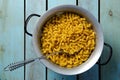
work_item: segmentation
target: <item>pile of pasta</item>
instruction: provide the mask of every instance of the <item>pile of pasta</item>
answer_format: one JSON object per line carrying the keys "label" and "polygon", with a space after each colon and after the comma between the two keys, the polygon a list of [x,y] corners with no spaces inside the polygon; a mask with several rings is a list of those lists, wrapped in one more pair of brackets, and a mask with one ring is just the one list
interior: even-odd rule
{"label": "pile of pasta", "polygon": [[82,16],[75,13],[69,12],[64,12],[64,13],[57,15],[56,15],[52,17],[44,24],[43,29],[42,36],[40,40],[41,42],[41,48],[43,55],[45,55],[52,54],[57,52],[58,54],[51,55],[47,57],[49,60],[58,65],[62,67],[64,67],[71,68],[79,65],[83,63],[88,59],[95,47],[96,39],[96,35],[94,30],[93,29],[93,25],[89,22],[83,17]]}

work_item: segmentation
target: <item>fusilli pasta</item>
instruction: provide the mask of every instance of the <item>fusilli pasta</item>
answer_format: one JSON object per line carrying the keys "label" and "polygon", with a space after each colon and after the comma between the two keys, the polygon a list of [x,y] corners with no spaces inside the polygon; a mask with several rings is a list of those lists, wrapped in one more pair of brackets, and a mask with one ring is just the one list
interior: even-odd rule
{"label": "fusilli pasta", "polygon": [[52,55],[47,58],[52,61],[54,63],[60,66],[70,68],[77,66],[81,64],[87,60],[91,54],[95,47],[96,37],[95,30],[94,32],[93,27],[91,23],[86,20],[86,18],[82,17],[82,16],[75,13],[69,12],[65,12],[59,15],[56,15],[52,17],[44,24],[43,29],[41,40],[41,49],[44,55],[51,54],[54,52],[60,52],[58,51],[63,50],[63,53],[59,54]]}

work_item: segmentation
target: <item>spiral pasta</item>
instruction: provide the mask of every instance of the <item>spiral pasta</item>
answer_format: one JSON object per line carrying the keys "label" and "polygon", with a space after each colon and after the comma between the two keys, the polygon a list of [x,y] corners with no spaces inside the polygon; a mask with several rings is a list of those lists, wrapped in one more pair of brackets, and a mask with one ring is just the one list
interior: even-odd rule
{"label": "spiral pasta", "polygon": [[49,56],[48,59],[54,63],[60,66],[70,68],[77,66],[81,64],[87,60],[91,54],[95,47],[96,40],[95,42],[96,37],[95,30],[94,32],[93,27],[91,23],[86,20],[87,19],[77,14],[70,12],[64,12],[64,13],[57,15],[56,15],[51,18],[44,24],[43,29],[41,40],[41,49],[44,55],[51,54],[55,52],[60,52],[58,51],[63,50],[63,52],[62,53]]}

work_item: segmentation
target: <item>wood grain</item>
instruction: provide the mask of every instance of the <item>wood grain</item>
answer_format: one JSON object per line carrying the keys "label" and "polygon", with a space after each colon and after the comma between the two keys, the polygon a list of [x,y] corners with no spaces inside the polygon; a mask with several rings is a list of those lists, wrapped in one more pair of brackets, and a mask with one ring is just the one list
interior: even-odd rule
{"label": "wood grain", "polygon": [[[43,66],[39,61],[37,62],[36,62],[26,65],[26,80],[45,80],[46,76],[45,73],[46,75],[45,70],[46,70],[45,66]],[[26,0],[26,18],[31,14],[35,13],[36,14],[42,15],[45,11],[46,7],[45,8],[46,4],[45,0],[33,0],[35,1],[31,0]],[[33,58],[37,57],[37,56],[33,48],[32,39],[32,37],[26,34],[26,59]],[[28,30],[27,28],[28,32],[30,32],[32,34],[34,29],[36,26],[37,22],[39,18],[40,17],[35,17],[31,18],[31,19],[28,24]]]}
{"label": "wood grain", "polygon": [[77,80],[77,79],[76,75],[71,76],[59,74],[54,72],[49,69],[48,70],[48,75],[47,80]]}
{"label": "wood grain", "polygon": [[[0,0],[0,69],[1,67],[0,72],[0,80],[23,80],[24,78],[24,69],[23,67],[16,70],[12,72],[5,72],[4,73],[3,68],[6,66],[11,63],[18,61],[24,60],[24,16],[23,11],[24,7],[23,3],[24,5],[24,0],[15,0],[14,3],[15,4],[11,4],[13,3],[13,0]],[[21,4],[18,4],[19,3]]]}
{"label": "wood grain", "polygon": [[[109,43],[112,46],[113,50],[113,54],[112,58],[108,64],[102,67],[101,72],[102,80],[120,80],[120,53],[119,55],[120,51],[120,34],[119,36],[120,32],[120,0],[101,0],[100,3],[100,19],[103,29],[104,34],[105,42]],[[107,56],[109,55],[109,51],[108,50],[104,50],[103,56],[102,57],[102,61],[105,61]]]}
{"label": "wood grain", "polygon": [[48,0],[48,9],[50,9],[56,6],[63,5],[76,5],[76,0],[69,0],[71,1],[65,0],[56,0],[58,1],[54,0]]}

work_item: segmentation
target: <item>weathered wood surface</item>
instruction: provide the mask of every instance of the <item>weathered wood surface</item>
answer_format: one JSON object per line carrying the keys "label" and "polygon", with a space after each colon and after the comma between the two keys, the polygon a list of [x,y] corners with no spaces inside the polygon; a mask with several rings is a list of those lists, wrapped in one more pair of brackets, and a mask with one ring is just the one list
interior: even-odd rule
{"label": "weathered wood surface", "polygon": [[[46,76],[45,73],[46,75],[45,70],[46,70],[45,66],[43,66],[39,61],[37,62],[36,62],[26,65],[26,74],[25,72],[26,76],[26,80],[45,80]],[[31,14],[35,13],[36,14],[42,15],[46,10],[46,1],[44,0],[33,0],[35,1],[31,0],[26,0],[26,18]],[[37,56],[34,50],[32,42],[32,37],[26,34],[26,40],[25,38],[26,42],[26,59],[33,58],[37,57]],[[37,16],[33,17],[32,17],[27,26],[28,26],[28,30],[27,28],[28,32],[30,32],[32,35],[34,28],[37,26],[35,26],[39,18],[40,17],[35,17]]]}
{"label": "weathered wood surface", "polygon": [[24,16],[23,12],[24,14],[23,8],[24,10],[24,0],[14,0],[14,2],[13,4],[13,0],[0,0],[0,80],[23,80],[24,78],[24,69],[23,67],[12,72],[5,72],[4,73],[3,68],[6,66],[11,63],[18,61],[24,60]]}
{"label": "weathered wood surface", "polygon": [[[101,79],[104,80],[120,80],[120,0],[100,0],[100,21],[102,25],[104,33],[105,42],[109,43],[112,46],[113,50],[113,54],[112,58],[109,63],[101,68],[101,77],[102,75]],[[104,51],[104,55],[102,57],[103,62],[106,58],[107,55],[108,57],[108,51]]]}

